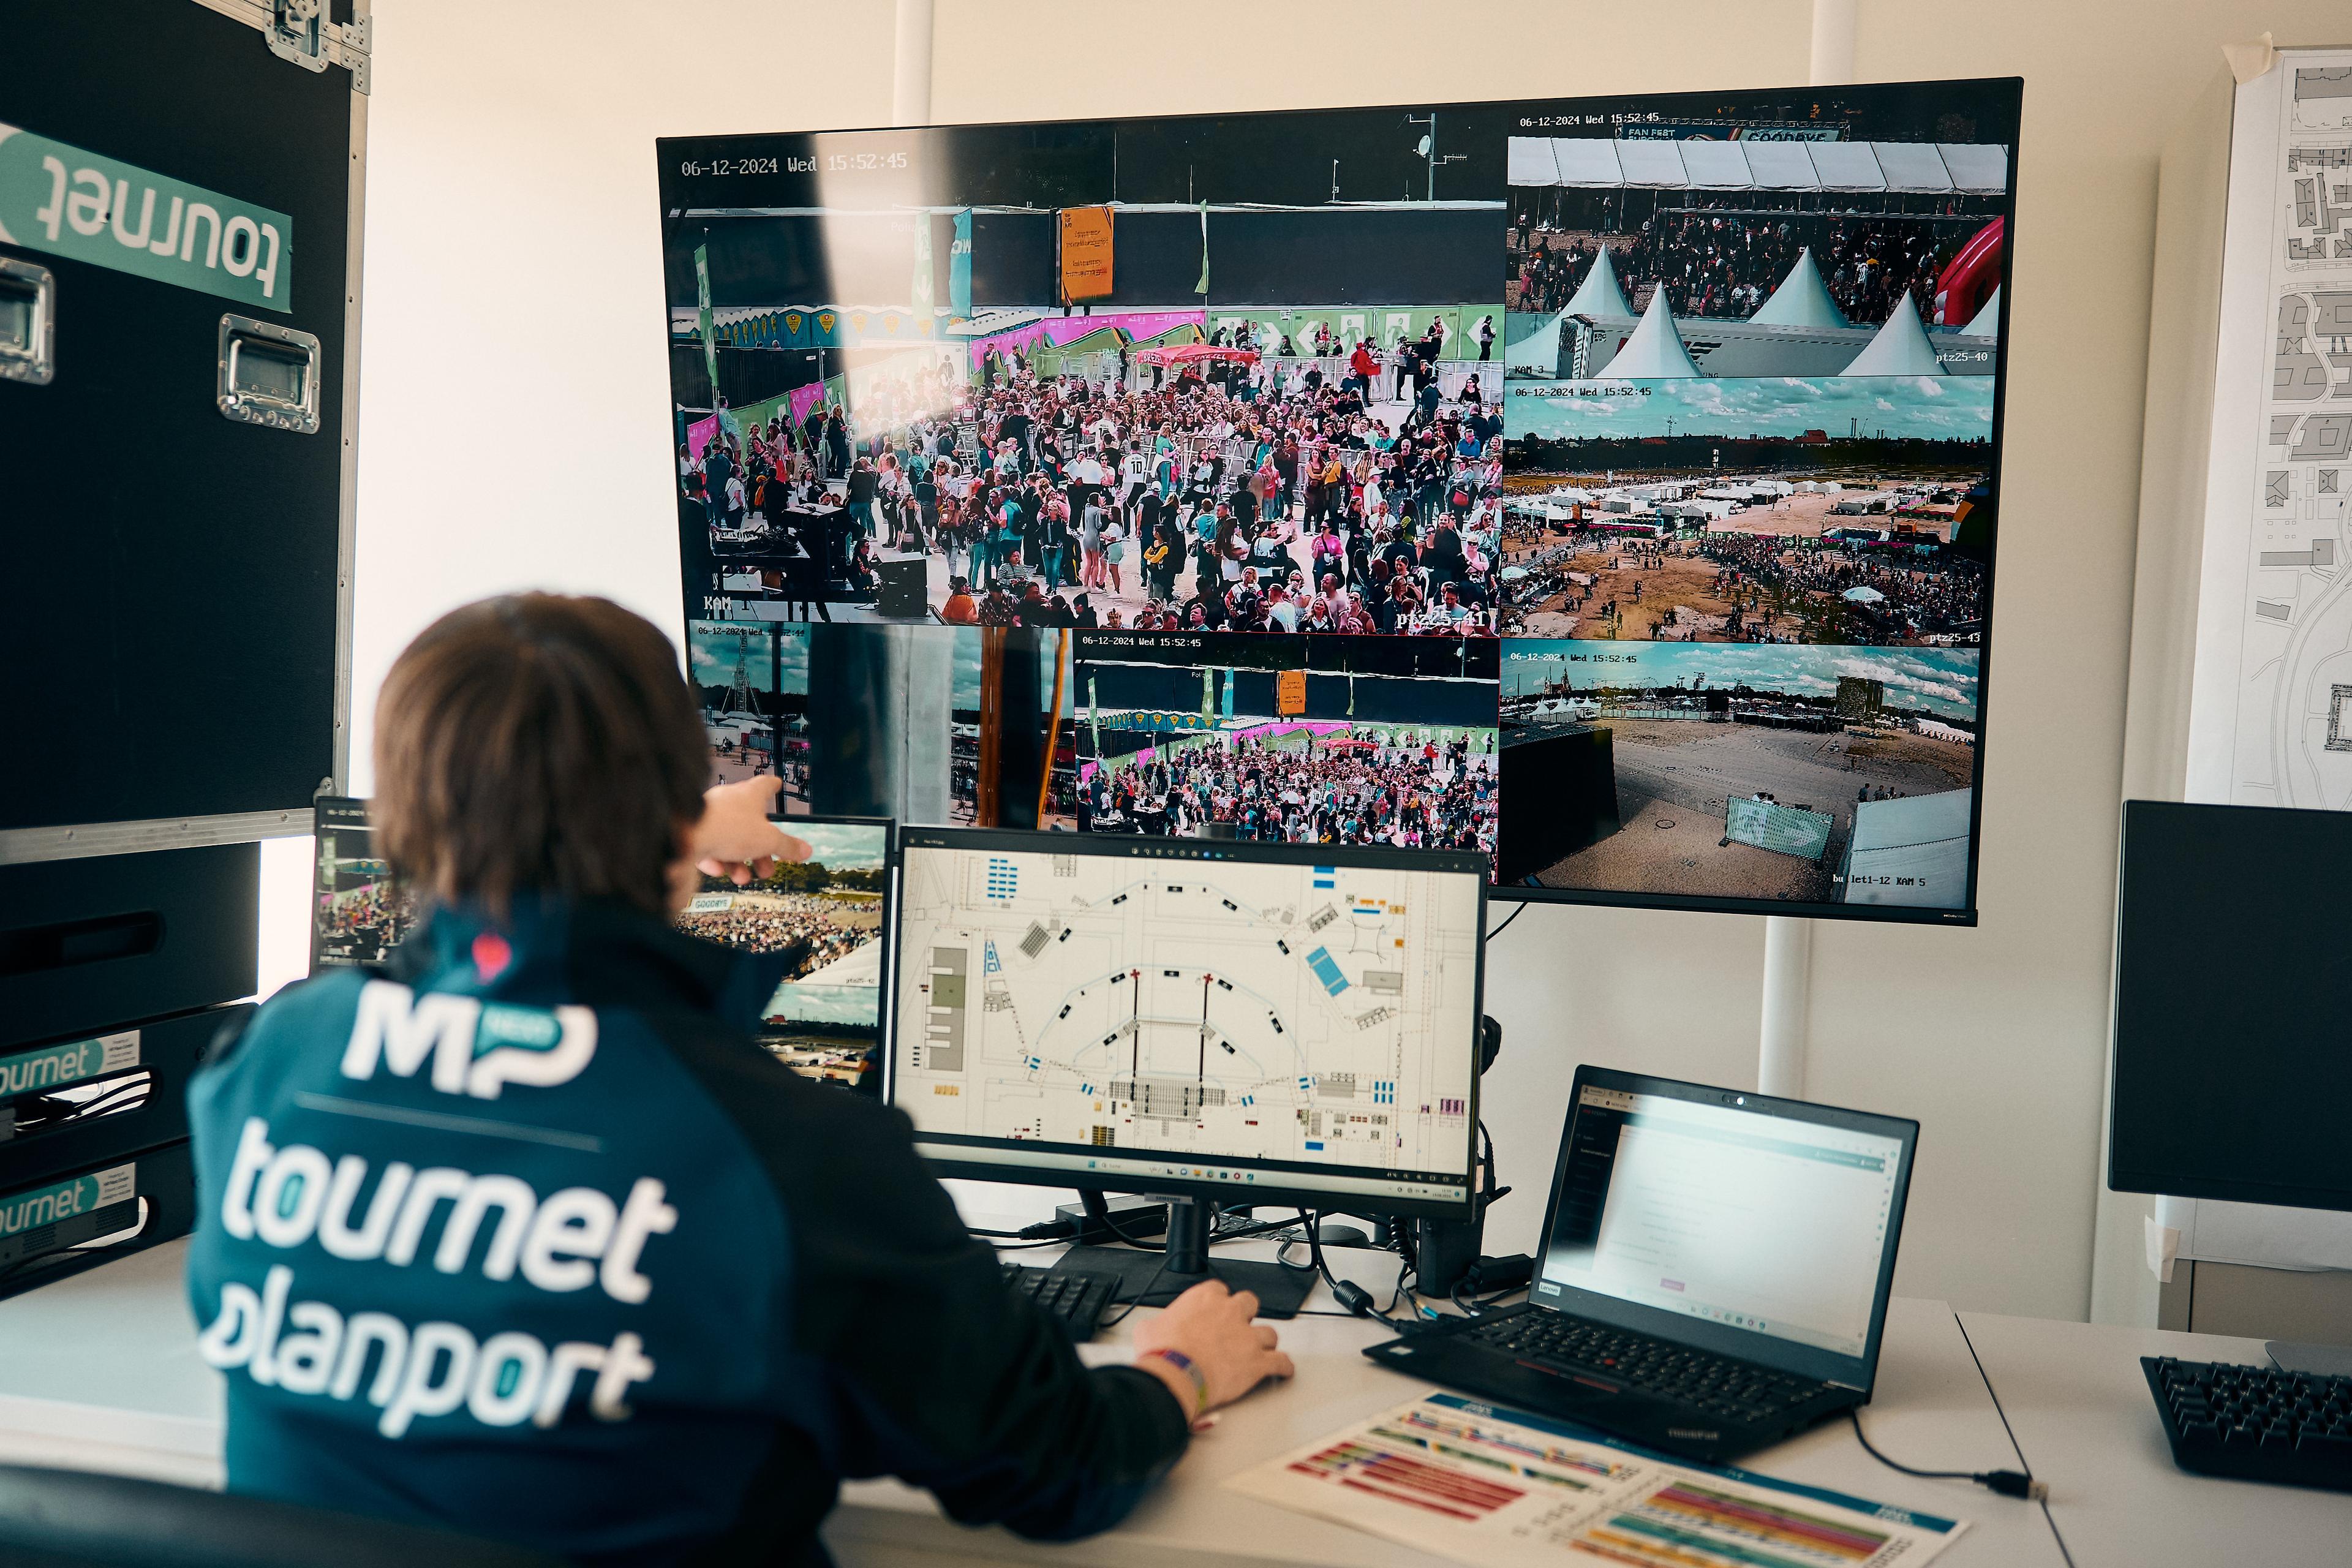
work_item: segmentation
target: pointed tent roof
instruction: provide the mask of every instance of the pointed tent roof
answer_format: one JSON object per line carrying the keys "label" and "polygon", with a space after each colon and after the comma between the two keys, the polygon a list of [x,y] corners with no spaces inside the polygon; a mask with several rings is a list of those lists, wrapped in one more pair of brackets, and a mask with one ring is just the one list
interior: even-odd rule
{"label": "pointed tent roof", "polygon": [[1946,374],[1924,330],[1909,293],[1906,290],[1878,332],[1843,373],[1848,376],[1900,375],[1939,375]]}
{"label": "pointed tent roof", "polygon": [[1620,285],[1606,246],[1600,249],[1587,276],[1566,308],[1566,315],[1633,317],[1635,313]]}
{"label": "pointed tent roof", "polygon": [[1505,357],[1507,370],[1517,369],[1548,378],[1559,374],[1562,316],[1559,311],[1541,317],[1539,323],[1519,339],[1507,342]]}
{"label": "pointed tent roof", "polygon": [[1804,247],[1784,280],[1751,319],[1751,324],[1779,325],[1813,329],[1844,329],[1853,325],[1835,304],[1809,247]]}
{"label": "pointed tent roof", "polygon": [[1608,379],[1697,378],[1703,374],[1686,350],[1671,316],[1666,289],[1662,286],[1654,289],[1648,308],[1632,336],[1601,373]]}
{"label": "pointed tent roof", "polygon": [[1976,314],[1960,331],[1962,335],[1983,336],[1998,336],[2002,289],[1997,286]]}

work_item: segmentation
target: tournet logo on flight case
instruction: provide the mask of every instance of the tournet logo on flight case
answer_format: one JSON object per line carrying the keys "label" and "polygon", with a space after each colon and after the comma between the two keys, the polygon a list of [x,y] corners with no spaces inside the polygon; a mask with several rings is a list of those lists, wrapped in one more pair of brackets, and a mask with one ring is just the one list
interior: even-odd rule
{"label": "tournet logo on flight case", "polygon": [[0,1057],[0,1101],[39,1090],[83,1081],[106,1074],[138,1067],[141,1060],[141,1032],[135,1028],[101,1037],[47,1046]]}
{"label": "tournet logo on flight case", "polygon": [[290,310],[293,220],[287,215],[0,123],[0,241],[280,311]]}
{"label": "tournet logo on flight case", "polygon": [[138,1192],[136,1163],[128,1163],[88,1174],[0,1196],[0,1268],[27,1258],[69,1247],[127,1226],[135,1213],[130,1206]]}

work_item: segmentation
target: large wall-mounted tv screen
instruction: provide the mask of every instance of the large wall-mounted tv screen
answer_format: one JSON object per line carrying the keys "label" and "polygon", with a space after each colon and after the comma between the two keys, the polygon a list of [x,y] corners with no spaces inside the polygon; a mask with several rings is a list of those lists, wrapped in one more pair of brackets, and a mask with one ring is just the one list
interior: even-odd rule
{"label": "large wall-mounted tv screen", "polygon": [[[1971,923],[2021,82],[1999,80],[676,139],[658,144],[684,605],[722,771],[780,769],[798,799],[835,748],[808,736],[866,721],[792,693],[811,617],[837,649],[884,626],[958,640],[1045,632],[1047,688],[1009,705],[1045,776],[1040,821],[1092,830],[1237,833],[1487,848],[1503,897]],[[976,691],[955,741],[984,759],[997,700]],[[996,795],[965,767],[954,796],[966,821]],[[1454,646],[1444,658],[1376,650],[1406,637]]]}

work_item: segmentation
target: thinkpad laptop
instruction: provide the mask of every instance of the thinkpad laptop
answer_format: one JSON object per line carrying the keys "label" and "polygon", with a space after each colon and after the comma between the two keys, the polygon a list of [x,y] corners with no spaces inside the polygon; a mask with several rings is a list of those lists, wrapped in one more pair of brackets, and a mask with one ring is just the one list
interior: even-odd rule
{"label": "thinkpad laptop", "polygon": [[1756,1449],[1871,1397],[1917,1133],[1916,1121],[1588,1067],[1579,1068],[1545,1225],[1545,1240],[1528,1300],[1368,1348],[1376,1362],[1503,1404],[1577,1421],[1655,1449],[1709,1462]]}

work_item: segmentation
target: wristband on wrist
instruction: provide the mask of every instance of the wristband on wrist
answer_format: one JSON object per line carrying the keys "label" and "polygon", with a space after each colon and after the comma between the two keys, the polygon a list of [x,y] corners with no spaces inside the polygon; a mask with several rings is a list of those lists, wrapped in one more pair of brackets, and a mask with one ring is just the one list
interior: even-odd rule
{"label": "wristband on wrist", "polygon": [[1198,1419],[1206,1410],[1209,1404],[1207,1376],[1190,1357],[1179,1351],[1162,1347],[1144,1352],[1137,1361],[1155,1358],[1164,1361],[1184,1373],[1190,1381],[1194,1392],[1194,1406],[1187,1419]]}

